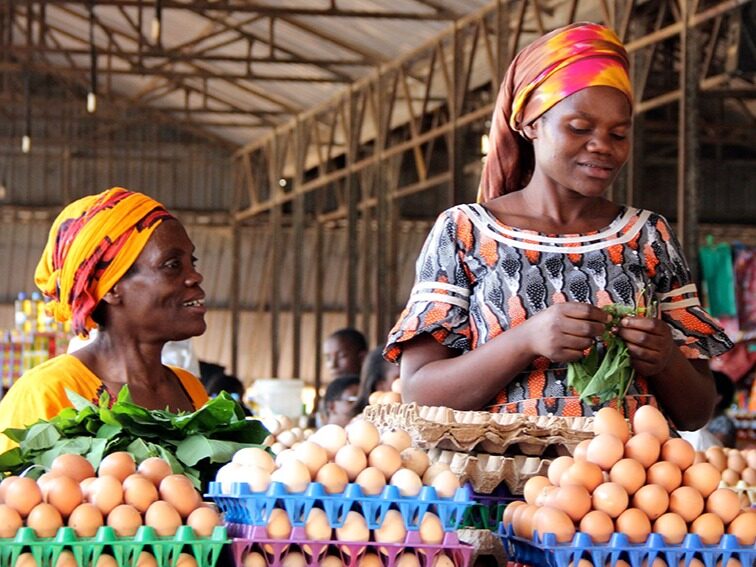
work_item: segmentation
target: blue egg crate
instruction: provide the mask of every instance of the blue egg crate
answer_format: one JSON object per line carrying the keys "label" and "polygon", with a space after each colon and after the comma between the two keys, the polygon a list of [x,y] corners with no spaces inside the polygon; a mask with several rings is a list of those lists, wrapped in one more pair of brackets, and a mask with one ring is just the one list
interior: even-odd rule
{"label": "blue egg crate", "polygon": [[734,535],[725,534],[717,545],[704,545],[697,534],[688,534],[680,545],[667,545],[660,534],[651,533],[644,544],[631,544],[624,533],[614,533],[606,544],[594,544],[588,534],[577,532],[570,543],[558,543],[555,534],[547,533],[542,537],[536,532],[532,540],[517,536],[513,533],[511,525],[506,528],[500,524],[499,535],[511,561],[531,565],[555,567],[567,567],[573,562],[575,566],[580,559],[587,559],[595,565],[614,565],[619,560],[624,560],[634,567],[649,565],[657,558],[664,560],[667,565],[688,565],[693,558],[699,559],[707,567],[715,567],[719,564],[724,565],[731,559],[738,559],[742,566],[753,566],[756,561],[756,546],[741,546]]}
{"label": "blue egg crate", "polygon": [[274,481],[265,492],[252,492],[247,483],[232,483],[230,493],[223,493],[220,483],[211,482],[206,496],[212,498],[224,514],[226,522],[254,525],[267,525],[273,508],[285,509],[293,527],[303,526],[312,508],[321,508],[326,514],[331,527],[342,527],[349,510],[359,511],[365,518],[369,529],[379,528],[388,510],[395,509],[401,513],[407,530],[418,530],[425,512],[432,512],[438,516],[445,531],[453,531],[458,528],[468,507],[473,504],[468,487],[458,488],[452,498],[440,498],[433,487],[424,486],[418,495],[413,497],[401,496],[396,486],[386,485],[379,495],[365,495],[358,484],[349,483],[343,493],[328,494],[321,483],[312,482],[302,493],[289,493],[283,484]]}

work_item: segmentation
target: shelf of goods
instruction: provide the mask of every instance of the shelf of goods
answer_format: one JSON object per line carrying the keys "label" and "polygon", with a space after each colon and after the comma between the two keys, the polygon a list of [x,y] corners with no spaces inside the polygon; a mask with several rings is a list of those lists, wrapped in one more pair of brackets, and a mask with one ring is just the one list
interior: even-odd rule
{"label": "shelf of goods", "polygon": [[14,330],[0,331],[0,394],[7,389],[26,371],[57,355],[65,353],[70,339],[70,334],[63,331],[21,332]]}

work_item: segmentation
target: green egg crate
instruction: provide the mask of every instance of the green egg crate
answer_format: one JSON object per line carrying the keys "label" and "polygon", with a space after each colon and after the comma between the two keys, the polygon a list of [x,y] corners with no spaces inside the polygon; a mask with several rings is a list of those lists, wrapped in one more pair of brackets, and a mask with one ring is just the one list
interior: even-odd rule
{"label": "green egg crate", "polygon": [[78,538],[72,528],[66,527],[60,528],[54,538],[38,538],[32,528],[24,527],[18,530],[14,538],[0,539],[0,567],[13,567],[21,553],[28,552],[32,554],[38,567],[54,567],[61,553],[66,550],[71,551],[79,567],[94,567],[102,553],[112,555],[119,567],[136,567],[139,556],[142,551],[147,551],[155,557],[158,567],[174,567],[181,553],[190,553],[196,560],[198,567],[214,567],[224,545],[230,542],[225,526],[217,526],[209,538],[197,537],[190,526],[180,526],[173,536],[165,537],[158,536],[153,528],[146,526],[141,526],[133,537],[117,537],[111,527],[100,527],[93,538]]}

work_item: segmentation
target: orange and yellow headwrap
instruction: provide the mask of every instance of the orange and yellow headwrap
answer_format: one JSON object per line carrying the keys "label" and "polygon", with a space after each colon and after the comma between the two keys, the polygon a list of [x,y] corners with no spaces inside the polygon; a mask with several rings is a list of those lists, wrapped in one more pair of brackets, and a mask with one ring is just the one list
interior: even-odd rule
{"label": "orange and yellow headwrap", "polygon": [[532,122],[562,100],[582,89],[593,86],[610,86],[624,93],[632,105],[632,89],[628,72],[629,61],[625,48],[612,30],[601,25],[590,23],[575,23],[553,31],[543,36],[518,53],[509,68],[496,101],[489,138],[490,148],[482,174],[477,201],[482,202],[523,188],[534,167],[532,145],[520,134],[523,126]]}
{"label": "orange and yellow headwrap", "polygon": [[51,228],[47,243],[36,269],[35,282],[44,295],[51,300],[47,305],[48,310],[61,322],[71,320],[74,332],[85,337],[96,325],[91,316],[101,299],[120,279],[136,260],[154,231],[163,220],[174,217],[158,202],[143,194],[116,187],[95,195],[83,197],[65,207],[55,220]]}

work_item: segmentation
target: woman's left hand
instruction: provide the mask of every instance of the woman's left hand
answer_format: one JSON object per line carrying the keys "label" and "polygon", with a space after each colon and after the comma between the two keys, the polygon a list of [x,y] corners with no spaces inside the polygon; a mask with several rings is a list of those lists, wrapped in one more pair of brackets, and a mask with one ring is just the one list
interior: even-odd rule
{"label": "woman's left hand", "polygon": [[641,317],[623,317],[617,334],[626,342],[631,357],[633,366],[640,375],[647,377],[654,376],[663,372],[669,362],[671,353],[675,345],[668,325],[660,319]]}

